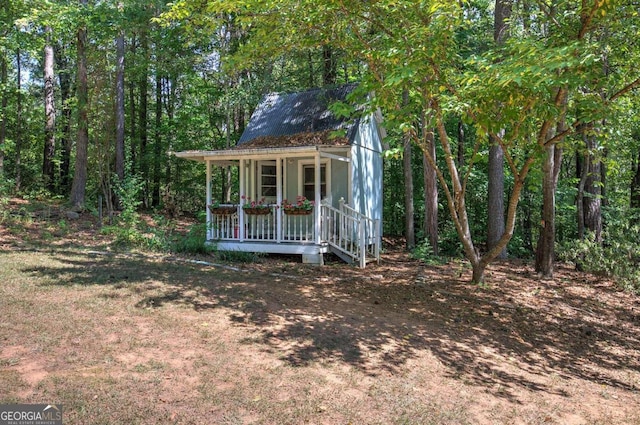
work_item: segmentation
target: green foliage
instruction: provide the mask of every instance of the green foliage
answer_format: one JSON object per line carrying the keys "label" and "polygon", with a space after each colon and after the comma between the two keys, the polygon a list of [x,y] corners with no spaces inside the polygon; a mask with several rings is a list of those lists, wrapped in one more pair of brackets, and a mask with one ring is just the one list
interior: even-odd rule
{"label": "green foliage", "polygon": [[172,237],[173,234],[171,226],[164,226],[160,225],[154,226],[148,226],[141,219],[136,222],[127,225],[119,221],[113,225],[104,226],[101,231],[105,234],[116,236],[113,243],[115,247],[126,249],[137,248],[144,250],[159,252],[169,252],[173,246]]}
{"label": "green foliage", "polygon": [[129,227],[125,228],[117,225],[110,225],[102,227],[101,232],[107,235],[112,235],[115,237],[114,246],[120,248],[127,248],[143,246],[144,244],[144,238],[137,228],[133,228]]}
{"label": "green foliage", "polygon": [[142,229],[143,224],[138,213],[138,210],[142,203],[140,197],[144,183],[140,177],[136,176],[128,176],[122,181],[115,177],[113,179],[114,192],[120,201],[121,213],[115,219],[115,224],[103,227],[102,232],[115,236],[115,245],[123,247],[143,247],[148,245],[147,238]]}
{"label": "green foliage", "polygon": [[215,257],[221,261],[237,263],[254,263],[258,261],[262,255],[259,253],[236,251],[224,250],[215,250]]}
{"label": "green foliage", "polygon": [[172,250],[179,253],[207,254],[213,251],[215,249],[210,245],[206,243],[206,239],[207,227],[206,223],[199,223],[191,226],[186,236],[181,237],[176,240],[172,246]]}
{"label": "green foliage", "polygon": [[140,176],[127,176],[124,180],[120,181],[117,177],[112,178],[113,182],[114,192],[120,201],[121,213],[118,220],[123,224],[130,226],[135,226],[139,220],[138,210],[142,203],[140,196],[144,186],[144,182]]}
{"label": "green foliage", "polygon": [[433,250],[428,240],[423,240],[421,243],[417,244],[416,248],[412,251],[411,256],[429,265],[439,265],[447,263],[448,259],[447,257],[438,256],[433,254]]}
{"label": "green foliage", "polygon": [[68,233],[69,229],[69,226],[67,222],[63,219],[62,219],[58,221],[57,226],[58,230],[62,233],[64,234]]}
{"label": "green foliage", "polygon": [[[0,180],[0,195],[17,194],[40,200],[52,195],[41,188],[43,124],[41,55],[44,42],[42,26],[53,28],[58,76],[67,75],[73,88],[76,62],[74,42],[78,26],[86,25],[90,39],[86,49],[91,74],[89,115],[90,135],[87,198],[103,192],[103,182],[113,169],[115,124],[114,113],[115,50],[113,41],[123,27],[126,31],[126,154],[130,176],[116,190],[124,208],[115,225],[106,227],[120,245],[161,251],[206,252],[204,223],[194,226],[185,238],[177,238],[172,222],[155,216],[156,226],[148,226],[139,216],[143,208],[168,211],[174,216],[204,211],[204,166],[165,155],[168,150],[221,149],[234,145],[259,98],[267,91],[288,91],[323,85],[324,48],[329,47],[336,62],[336,83],[359,81],[358,95],[372,99],[369,107],[382,109],[391,149],[385,155],[384,234],[404,234],[404,201],[401,144],[408,133],[418,145],[425,130],[438,120],[431,114],[439,106],[455,157],[459,124],[463,128],[464,160],[456,164],[464,186],[465,211],[475,246],[481,252],[486,240],[487,206],[487,133],[504,129],[508,163],[505,178],[507,196],[520,179],[515,173],[529,158],[539,158],[541,150],[536,138],[544,120],[556,121],[565,111],[569,128],[578,120],[595,119],[600,147],[599,156],[607,167],[604,200],[611,210],[624,210],[629,204],[629,189],[640,148],[640,118],[637,96],[619,97],[615,103],[606,100],[639,75],[640,51],[630,40],[638,40],[638,6],[630,2],[558,0],[550,9],[545,2],[514,3],[508,42],[501,46],[493,44],[493,1],[395,0],[364,1],[272,0],[183,1],[147,3],[136,0],[93,2],[86,8],[71,2],[5,0],[0,11],[0,50],[8,64],[7,82],[0,91],[7,98],[4,175]],[[540,221],[542,173],[537,160],[528,172],[508,253],[516,257],[531,257]],[[557,193],[557,241],[565,247],[577,236],[575,156],[583,151],[580,135],[563,139],[565,153]],[[440,254],[452,256],[463,254],[444,191],[454,188],[442,146],[437,143],[436,163],[444,176],[439,188]],[[73,143],[78,105],[72,94],[64,103],[57,97],[57,140],[62,148],[65,137]],[[424,212],[421,150],[414,149],[413,164],[416,230],[419,235]],[[602,255],[621,240],[622,221],[609,216]],[[222,200],[228,183],[222,169],[215,166],[212,172],[212,196]],[[558,86],[570,90],[566,111],[553,98]],[[353,113],[351,105],[336,104],[333,111],[342,116]],[[22,60],[22,86],[18,92],[17,49]],[[239,175],[234,167],[231,179],[232,192],[237,188]],[[65,198],[70,184],[60,181],[57,189]],[[62,172],[62,149],[57,150],[55,162]],[[429,259],[430,253],[419,246],[415,255]],[[583,22],[591,22],[581,37],[577,32]],[[68,130],[62,106],[70,107]],[[405,90],[409,94],[406,106],[401,99]],[[152,83],[159,76],[160,90]],[[231,252],[222,256],[247,256]]]}
{"label": "green foliage", "polygon": [[11,191],[15,183],[11,180],[4,177],[6,176],[0,176],[0,189],[0,202],[2,199],[7,200],[11,193]]}
{"label": "green foliage", "polygon": [[[457,232],[453,223],[451,220],[446,220],[440,226],[440,232],[439,249],[441,257],[442,256],[460,258],[463,254],[463,250]],[[440,215],[444,217],[444,214]]]}
{"label": "green foliage", "polygon": [[640,211],[627,211],[618,212],[614,215],[607,215],[607,226],[603,236],[606,243],[601,244],[594,240],[593,234],[588,235],[584,240],[572,240],[562,246],[559,253],[564,260],[573,262],[580,268],[586,271],[597,273],[612,277],[625,289],[640,292]]}
{"label": "green foliage", "polygon": [[173,244],[172,239],[172,226],[159,224],[160,225],[148,227],[144,240],[144,244],[143,248],[147,250],[159,252],[170,252]]}
{"label": "green foliage", "polygon": [[2,192],[0,186],[0,224],[4,223],[6,221],[10,218],[10,212],[7,207],[9,203],[9,198],[5,195]]}

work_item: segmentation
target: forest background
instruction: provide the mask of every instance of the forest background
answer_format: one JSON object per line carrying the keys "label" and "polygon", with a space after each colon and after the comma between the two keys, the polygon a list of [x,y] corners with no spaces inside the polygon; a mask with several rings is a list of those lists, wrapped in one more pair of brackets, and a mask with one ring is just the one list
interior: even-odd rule
{"label": "forest background", "polygon": [[[121,210],[118,229],[137,230],[136,211],[141,208],[174,215],[204,211],[204,167],[177,159],[167,153],[190,149],[221,149],[234,146],[259,99],[266,93],[360,82],[353,101],[383,112],[389,148],[385,155],[384,234],[405,236],[407,248],[428,261],[465,255],[473,268],[473,281],[482,281],[487,264],[507,256],[532,259],[542,276],[551,276],[556,258],[573,261],[583,269],[616,276],[623,286],[640,289],[640,129],[637,94],[640,83],[639,11],[636,2],[621,0],[548,1],[544,0],[406,1],[181,0],[176,2],[128,0],[89,1],[4,0],[0,16],[0,188],[2,196],[59,197],[76,209],[97,211],[100,198],[108,211]],[[214,196],[222,201],[237,198],[235,169],[215,169]],[[335,105],[336,113],[354,114],[349,105]]]}

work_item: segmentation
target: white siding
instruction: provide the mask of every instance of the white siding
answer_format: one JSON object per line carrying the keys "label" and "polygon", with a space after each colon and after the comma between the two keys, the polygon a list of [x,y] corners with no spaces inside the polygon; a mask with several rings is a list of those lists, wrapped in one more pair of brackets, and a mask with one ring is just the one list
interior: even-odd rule
{"label": "white siding", "polygon": [[382,220],[382,190],[383,172],[382,145],[375,121],[372,117],[368,119],[363,119],[359,126],[357,134],[352,147],[352,176],[353,180],[352,193],[353,199],[349,201],[357,211],[373,219]]}

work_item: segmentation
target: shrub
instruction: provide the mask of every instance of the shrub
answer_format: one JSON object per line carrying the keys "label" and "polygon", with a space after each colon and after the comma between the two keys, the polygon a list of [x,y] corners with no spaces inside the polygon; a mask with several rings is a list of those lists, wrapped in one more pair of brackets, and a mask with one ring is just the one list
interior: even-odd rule
{"label": "shrub", "polygon": [[411,253],[412,257],[421,261],[429,265],[438,265],[446,263],[447,259],[436,255],[433,252],[433,250],[429,241],[425,239],[416,246]]}
{"label": "shrub", "polygon": [[207,254],[213,251],[215,249],[210,245],[206,244],[206,237],[207,227],[206,223],[199,223],[191,226],[186,236],[179,238],[173,245],[173,251],[180,253],[188,253]]}
{"label": "shrub", "polygon": [[115,236],[114,244],[117,246],[128,247],[135,247],[148,248],[156,245],[143,230],[143,224],[138,213],[138,209],[142,203],[141,198],[141,194],[143,187],[143,182],[141,178],[137,176],[127,176],[122,182],[114,176],[113,181],[114,190],[120,202],[121,212],[117,217],[114,224],[102,228],[103,233]]}
{"label": "shrub", "polygon": [[559,254],[562,259],[573,262],[582,270],[613,277],[620,285],[626,289],[640,292],[640,225],[638,219],[640,215],[640,211],[622,211],[619,215],[607,217],[607,226],[603,234],[603,239],[606,243],[601,244],[595,241],[593,233],[583,240],[572,241],[562,246],[559,250]]}
{"label": "shrub", "polygon": [[221,250],[215,252],[215,257],[221,261],[240,263],[254,263],[258,261],[262,255],[258,253],[238,251],[225,251]]}

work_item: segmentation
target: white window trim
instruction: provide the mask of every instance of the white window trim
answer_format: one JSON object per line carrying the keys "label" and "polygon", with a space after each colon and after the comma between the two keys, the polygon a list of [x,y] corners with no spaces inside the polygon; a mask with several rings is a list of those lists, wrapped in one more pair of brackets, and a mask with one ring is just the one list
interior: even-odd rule
{"label": "white window trim", "polygon": [[[277,162],[274,160],[262,160],[257,162],[257,183],[256,194],[257,200],[262,199],[262,187],[263,189],[262,180],[262,166],[272,166],[277,167]],[[265,198],[268,203],[275,203],[277,200],[277,195],[272,197],[270,196]],[[276,194],[277,192],[277,171],[275,176],[276,178]]]}
{"label": "white window trim", "polygon": [[[302,160],[298,161],[298,195],[302,195],[304,192],[303,185],[304,187],[304,175],[303,171],[305,166],[315,166],[315,161],[313,158],[308,160]],[[321,159],[320,166],[325,166],[326,170],[326,197],[331,199],[331,163],[330,159]]]}

